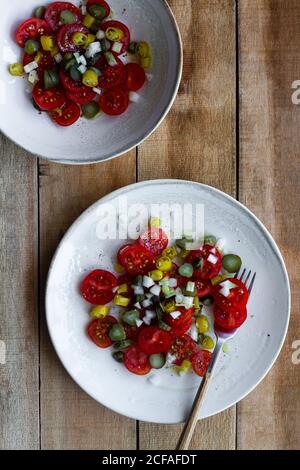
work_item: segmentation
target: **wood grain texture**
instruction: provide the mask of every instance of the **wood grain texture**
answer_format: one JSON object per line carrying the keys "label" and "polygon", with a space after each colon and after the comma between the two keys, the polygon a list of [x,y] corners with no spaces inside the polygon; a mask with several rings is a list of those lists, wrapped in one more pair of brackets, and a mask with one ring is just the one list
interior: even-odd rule
{"label": "wood grain texture", "polygon": [[300,338],[300,311],[299,284],[300,264],[299,255],[300,235],[298,229],[300,214],[300,200],[299,189],[300,181],[299,148],[300,108],[291,103],[292,81],[300,79],[300,17],[299,2],[295,0],[242,0],[240,4],[239,12],[240,24],[240,88],[241,96],[240,119],[240,198],[269,228],[279,245],[287,263],[293,294],[293,304],[291,322],[287,339],[276,365],[257,389],[238,405],[238,426],[237,439],[238,447],[244,449],[300,449],[300,366],[292,363],[292,342]]}
{"label": "wood grain texture", "polygon": [[[42,295],[41,302],[41,443],[43,449],[134,449],[136,445],[136,424],[134,420],[130,420],[114,413],[103,407],[86,395],[71,379],[61,365],[51,345],[45,325],[43,308],[44,300]],[[70,224],[79,216],[81,212],[102,196],[118,188],[134,182],[136,173],[136,151],[132,152],[117,159],[98,165],[76,167],[56,165],[40,162],[40,250],[42,290],[44,293],[44,284],[50,261],[59,241]]]}
{"label": "wood grain texture", "polygon": [[1,210],[0,219],[0,339],[6,343],[6,364],[0,365],[0,449],[37,449],[39,445],[39,355],[38,330],[37,287],[38,220],[37,215],[37,162],[35,158],[27,155],[24,151],[7,140],[4,136],[0,135],[0,206]]}
{"label": "wood grain texture", "polygon": [[[236,105],[235,101],[236,85],[235,8],[235,2],[230,0],[174,0],[169,2],[179,23],[184,45],[184,65],[183,78],[177,99],[169,115],[160,128],[138,150],[138,180],[158,178],[174,178],[189,179],[212,185],[234,195],[236,190],[235,165],[235,153]],[[235,407],[221,414],[198,423],[191,445],[192,449],[233,449],[235,445]],[[175,449],[182,426],[164,426],[140,423],[139,432],[140,448],[145,449]]]}

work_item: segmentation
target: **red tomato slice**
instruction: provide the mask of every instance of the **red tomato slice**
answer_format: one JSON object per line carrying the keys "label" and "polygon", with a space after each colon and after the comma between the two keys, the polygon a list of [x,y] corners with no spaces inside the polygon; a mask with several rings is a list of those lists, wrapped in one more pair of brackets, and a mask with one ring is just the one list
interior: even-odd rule
{"label": "red tomato slice", "polygon": [[102,65],[101,71],[101,75],[99,78],[99,86],[105,90],[109,90],[114,88],[124,83],[126,79],[125,68],[124,64],[116,57],[117,65],[113,66],[109,66],[107,63],[104,67]]}
{"label": "red tomato slice", "polygon": [[94,4],[99,4],[99,5],[104,7],[106,12],[105,17],[108,17],[110,14],[110,8],[106,1],[102,0],[88,0],[87,5],[88,6],[90,6]]}
{"label": "red tomato slice", "polygon": [[97,305],[103,305],[109,303],[113,299],[114,295],[113,289],[117,284],[117,280],[115,276],[111,273],[105,270],[97,269],[88,274],[88,275],[83,281],[81,285],[81,293],[85,300],[92,304]]}
{"label": "red tomato slice", "polygon": [[174,362],[175,365],[181,365],[184,359],[190,360],[193,355],[198,349],[198,345],[194,342],[190,336],[186,335],[180,336],[176,334],[173,338],[171,346],[169,351],[171,355],[177,356]]}
{"label": "red tomato slice", "polygon": [[146,80],[146,75],[144,70],[139,64],[131,63],[130,63],[125,66],[125,70],[127,79],[126,84],[127,82],[127,89],[131,91],[136,91],[140,89],[144,84]]}
{"label": "red tomato slice", "polygon": [[42,87],[40,83],[37,83],[33,89],[32,96],[35,102],[40,109],[44,111],[49,111],[62,106],[66,100],[65,96],[63,92],[60,88],[55,87],[48,90],[46,90]]}
{"label": "red tomato slice", "polygon": [[29,39],[36,39],[43,35],[52,32],[47,22],[41,19],[36,18],[32,18],[26,20],[20,24],[17,30],[15,35],[17,43],[20,47],[24,48],[25,42]]}
{"label": "red tomato slice", "polygon": [[211,360],[212,354],[210,351],[205,350],[201,349],[194,354],[191,359],[192,365],[194,371],[198,376],[203,377],[205,374]]}
{"label": "red tomato slice", "polygon": [[171,343],[171,336],[168,332],[161,329],[155,326],[150,326],[148,327],[144,327],[139,334],[138,339],[138,345],[141,351],[148,355],[161,353],[165,353],[169,350]]}
{"label": "red tomato slice", "polygon": [[130,32],[126,25],[118,21],[112,20],[110,21],[106,21],[101,25],[101,29],[105,32],[106,32],[108,28],[117,28],[121,30],[123,32],[124,36],[120,41],[123,45],[121,50],[119,54],[121,54],[125,52],[128,48],[130,44]]}
{"label": "red tomato slice", "polygon": [[90,102],[91,101],[95,98],[96,94],[91,89],[87,87],[87,90],[83,90],[82,92],[78,93],[73,93],[67,90],[66,91],[66,95],[68,99],[72,101],[78,105],[83,105]]}
{"label": "red tomato slice", "polygon": [[195,287],[197,290],[197,294],[199,297],[200,298],[204,297],[210,294],[212,290],[212,286],[210,281],[201,280],[199,279],[200,280],[195,280]]}
{"label": "red tomato slice", "polygon": [[73,94],[81,94],[84,92],[91,92],[90,88],[85,86],[82,82],[73,80],[63,69],[60,69],[59,76],[60,76],[60,80],[64,88]]}
{"label": "red tomato slice", "polygon": [[159,256],[162,252],[168,245],[168,240],[167,236],[161,228],[150,228],[138,238],[138,243],[146,249],[155,257]]}
{"label": "red tomato slice", "polygon": [[118,255],[118,261],[125,269],[129,274],[134,275],[144,274],[153,269],[154,265],[154,260],[151,254],[144,248],[136,244],[137,245],[126,245],[120,248]]}
{"label": "red tomato slice", "polygon": [[247,310],[245,306],[240,307],[235,309],[231,308],[230,310],[222,310],[218,305],[214,305],[215,328],[219,328],[223,331],[230,331],[236,329],[242,325],[246,321],[247,317]]}
{"label": "red tomato slice", "polygon": [[149,373],[151,369],[151,367],[148,356],[137,347],[133,346],[125,351],[124,356],[124,364],[127,369],[131,372],[138,375],[145,375]]}
{"label": "red tomato slice", "polygon": [[80,118],[81,112],[81,108],[75,103],[73,101],[67,100],[63,106],[56,110],[51,111],[50,115],[52,120],[57,124],[61,126],[65,127],[69,126],[73,124]]}
{"label": "red tomato slice", "polygon": [[75,44],[72,40],[72,37],[74,33],[80,32],[87,35],[90,31],[82,25],[77,23],[73,24],[68,24],[64,26],[61,27],[57,34],[57,44],[61,52],[75,52],[80,50],[80,47]]}
{"label": "red tomato slice", "polygon": [[[199,268],[194,268],[193,278],[196,279],[207,279],[205,280],[211,279],[219,273],[222,266],[222,259],[221,255],[217,249],[210,245],[205,245],[200,249],[191,251],[186,258],[186,262],[192,264],[200,258],[202,261],[202,266]],[[207,258],[211,255],[217,258],[216,264],[211,263]],[[213,250],[213,253],[210,251]]]}
{"label": "red tomato slice", "polygon": [[220,291],[222,287],[222,283],[215,286],[213,290],[213,294],[216,304],[223,310],[227,311],[232,309],[234,310],[239,309],[246,306],[249,296],[248,291],[244,283],[237,279],[236,278],[227,279],[238,287],[231,289],[228,297],[224,297]]}
{"label": "red tomato slice", "polygon": [[129,98],[128,93],[120,88],[114,88],[116,89],[109,90],[103,93],[100,97],[100,106],[103,112],[106,114],[114,116],[115,115],[120,115],[124,113],[127,109],[129,105]]}
{"label": "red tomato slice", "polygon": [[57,32],[62,25],[64,24],[60,22],[60,15],[63,10],[68,10],[72,12],[72,13],[76,15],[76,23],[80,22],[82,17],[81,12],[79,9],[69,2],[52,2],[47,8],[45,15],[45,19],[53,31]]}
{"label": "red tomato slice", "polygon": [[191,325],[194,313],[194,308],[185,309],[184,307],[179,307],[175,310],[181,311],[181,315],[178,317],[174,319],[170,314],[165,314],[164,317],[167,324],[171,326],[172,332],[178,334],[182,334],[186,333],[189,329]]}
{"label": "red tomato slice", "polygon": [[112,326],[118,322],[114,317],[110,316],[106,316],[106,317],[94,320],[88,325],[87,332],[92,341],[99,347],[104,348],[111,346],[113,342],[110,338],[108,333]]}

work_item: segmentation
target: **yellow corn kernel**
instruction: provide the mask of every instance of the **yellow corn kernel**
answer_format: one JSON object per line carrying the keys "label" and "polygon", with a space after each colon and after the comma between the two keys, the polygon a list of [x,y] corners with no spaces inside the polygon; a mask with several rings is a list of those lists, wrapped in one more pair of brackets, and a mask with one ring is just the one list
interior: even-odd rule
{"label": "yellow corn kernel", "polygon": [[202,340],[202,346],[206,349],[213,349],[215,345],[215,343],[213,339],[209,336],[205,336]]}
{"label": "yellow corn kernel", "polygon": [[171,259],[175,258],[177,256],[177,252],[175,247],[170,247],[163,250],[162,255],[167,257]]}
{"label": "yellow corn kernel", "polygon": [[136,46],[136,54],[140,57],[145,59],[150,57],[150,47],[148,43],[146,42],[138,42]]}
{"label": "yellow corn kernel", "polygon": [[176,371],[180,375],[186,374],[190,369],[191,367],[191,361],[184,359],[180,366],[174,366]]}
{"label": "yellow corn kernel", "polygon": [[163,309],[165,313],[169,313],[169,314],[175,311],[176,309],[176,305],[175,300],[171,299],[166,301],[165,301],[163,305]]}
{"label": "yellow corn kernel", "polygon": [[150,68],[152,64],[152,60],[151,57],[146,57],[148,58],[141,58],[140,63],[142,67],[146,69]]}
{"label": "yellow corn kernel", "polygon": [[124,284],[122,284],[118,287],[117,291],[117,295],[118,294],[126,293],[128,290],[128,286],[125,282]]}
{"label": "yellow corn kernel", "polygon": [[87,39],[87,35],[84,34],[79,32],[77,32],[72,35],[72,41],[75,45],[80,46],[84,46],[85,44]]}
{"label": "yellow corn kernel", "polygon": [[34,61],[39,64],[39,63],[43,56],[43,53],[40,51],[38,51],[34,58]]}
{"label": "yellow corn kernel", "polygon": [[95,18],[92,16],[88,14],[87,13],[84,17],[82,22],[83,24],[86,28],[90,28],[94,23],[95,22]]}
{"label": "yellow corn kernel", "polygon": [[90,316],[93,318],[102,318],[108,315],[109,311],[110,310],[108,306],[102,305],[101,305],[93,307],[90,311]]}
{"label": "yellow corn kernel", "polygon": [[181,249],[178,254],[178,256],[182,258],[186,258],[186,257],[189,253],[189,251],[184,249]]}
{"label": "yellow corn kernel", "polygon": [[117,262],[114,266],[114,268],[117,273],[121,273],[125,271],[124,270],[123,266],[118,263]]}
{"label": "yellow corn kernel", "polygon": [[153,281],[159,281],[163,279],[164,275],[162,271],[160,270],[154,270],[150,272],[149,275]]}
{"label": "yellow corn kernel", "polygon": [[40,38],[41,44],[44,51],[51,51],[54,49],[55,45],[55,40],[53,36],[49,36],[43,35]]}
{"label": "yellow corn kernel", "polygon": [[117,294],[114,298],[114,304],[123,307],[127,307],[129,305],[130,301],[130,299],[121,295]]}
{"label": "yellow corn kernel", "polygon": [[59,53],[60,52],[59,48],[55,45],[53,49],[51,51],[51,56],[53,57]]}
{"label": "yellow corn kernel", "polygon": [[87,38],[85,43],[84,46],[86,49],[89,45],[89,44],[93,43],[95,41],[96,37],[95,35],[90,33],[90,34],[87,35]]}
{"label": "yellow corn kernel", "polygon": [[209,323],[207,317],[203,315],[201,315],[197,318],[196,323],[196,325],[199,333],[202,334],[208,332],[209,328]]}
{"label": "yellow corn kernel", "polygon": [[156,261],[156,268],[164,272],[170,271],[172,268],[172,260],[169,258],[165,256],[160,256]]}
{"label": "yellow corn kernel", "polygon": [[157,217],[151,217],[149,223],[151,228],[159,228],[161,224],[161,222],[159,218]]}
{"label": "yellow corn kernel", "polygon": [[211,284],[214,286],[218,284],[223,280],[223,276],[219,275],[215,276],[215,277],[211,279]]}
{"label": "yellow corn kernel", "polygon": [[106,38],[111,41],[118,42],[116,41],[120,41],[124,38],[124,34],[122,30],[118,28],[113,27],[109,27],[106,31]]}
{"label": "yellow corn kernel", "polygon": [[24,68],[22,64],[20,63],[14,63],[9,66],[9,71],[12,76],[22,76],[24,73]]}

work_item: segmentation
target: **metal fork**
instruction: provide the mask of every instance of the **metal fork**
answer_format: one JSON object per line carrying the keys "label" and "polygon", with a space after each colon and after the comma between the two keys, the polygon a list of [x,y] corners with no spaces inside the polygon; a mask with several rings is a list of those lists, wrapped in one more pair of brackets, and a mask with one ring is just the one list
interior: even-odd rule
{"label": "metal fork", "polygon": [[[203,402],[211,378],[215,370],[216,365],[221,354],[223,346],[226,342],[234,337],[238,333],[238,328],[228,333],[221,331],[216,328],[215,332],[217,339],[216,345],[209,365],[205,375],[201,382],[193,403],[189,417],[184,427],[178,443],[177,450],[187,450],[189,446],[194,430],[196,426],[199,414],[199,411]],[[240,275],[240,270],[236,273],[234,277],[244,282],[250,295],[253,288],[256,276],[256,272],[252,274],[250,269],[248,273],[244,268]]]}

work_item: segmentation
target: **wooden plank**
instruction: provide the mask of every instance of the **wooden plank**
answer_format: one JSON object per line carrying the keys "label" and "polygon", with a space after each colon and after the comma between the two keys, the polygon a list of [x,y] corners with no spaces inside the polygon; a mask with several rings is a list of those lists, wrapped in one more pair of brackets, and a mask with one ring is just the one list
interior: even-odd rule
{"label": "wooden plank", "polygon": [[[40,320],[42,325],[41,346],[41,433],[43,449],[135,449],[136,443],[136,421],[124,418],[112,412],[98,404],[84,393],[71,379],[61,365],[50,343],[46,329],[43,312]],[[44,283],[50,260],[57,245],[64,232],[81,212],[102,196],[120,187],[135,181],[136,169],[136,151],[119,158],[99,165],[83,166],[68,166],[56,165],[40,162],[40,253],[42,285]]]}
{"label": "wooden plank", "polygon": [[300,267],[299,254],[300,235],[297,229],[300,213],[300,189],[299,144],[300,109],[291,102],[292,82],[300,78],[300,32],[299,27],[300,19],[299,2],[295,0],[243,0],[240,4],[240,85],[241,89],[240,148],[240,199],[258,215],[271,231],[279,245],[287,263],[293,292],[293,305],[291,322],[288,337],[276,365],[257,389],[238,405],[238,426],[237,439],[238,447],[242,449],[299,449],[300,445],[300,366],[292,363],[292,343],[300,338],[299,275]]}
{"label": "wooden plank", "polygon": [[6,344],[6,364],[0,364],[0,449],[39,449],[39,373],[38,319],[36,298],[37,290],[37,235],[38,231],[37,216],[37,162],[35,157],[31,156],[0,134],[0,190],[1,200],[0,231],[1,235],[0,242],[0,340]]}
{"label": "wooden plank", "polygon": [[[195,180],[215,186],[235,196],[236,183],[235,178],[235,94],[236,88],[235,63],[236,59],[235,38],[235,2],[230,0],[215,1],[209,0],[196,0],[189,2],[182,0],[174,0],[170,3],[178,20],[184,43],[184,72],[179,94],[170,114],[157,132],[139,148],[138,173],[139,180],[155,178],[178,178]],[[224,413],[198,423],[191,447],[195,449],[233,449],[235,445],[235,407]],[[179,437],[181,426],[163,426],[140,423],[140,448],[145,449],[173,449]]]}

